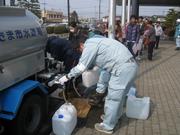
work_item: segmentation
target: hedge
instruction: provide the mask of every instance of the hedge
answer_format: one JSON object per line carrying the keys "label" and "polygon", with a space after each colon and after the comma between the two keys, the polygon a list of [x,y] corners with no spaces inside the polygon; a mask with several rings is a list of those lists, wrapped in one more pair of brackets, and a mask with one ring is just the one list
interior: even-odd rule
{"label": "hedge", "polygon": [[46,29],[48,34],[54,34],[52,33],[56,34],[59,34],[68,33],[68,31],[66,27],[67,26],[57,26],[53,27],[47,27]]}
{"label": "hedge", "polygon": [[170,32],[169,30],[168,36],[170,37],[174,37],[175,33],[175,30],[171,30]]}
{"label": "hedge", "polygon": [[46,29],[48,34],[53,34],[54,32],[54,27],[47,27]]}

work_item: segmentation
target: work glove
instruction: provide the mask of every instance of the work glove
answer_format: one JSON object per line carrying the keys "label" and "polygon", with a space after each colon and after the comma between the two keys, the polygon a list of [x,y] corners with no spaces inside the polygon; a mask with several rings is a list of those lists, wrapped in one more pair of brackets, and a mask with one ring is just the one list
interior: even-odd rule
{"label": "work glove", "polygon": [[61,78],[55,81],[56,85],[57,84],[65,85],[63,84],[69,80],[66,74],[65,76],[64,76]]}

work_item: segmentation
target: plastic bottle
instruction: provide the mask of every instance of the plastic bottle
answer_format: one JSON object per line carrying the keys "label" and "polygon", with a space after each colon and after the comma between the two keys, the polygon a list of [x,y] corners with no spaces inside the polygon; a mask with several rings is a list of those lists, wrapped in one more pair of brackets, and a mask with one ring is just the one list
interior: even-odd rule
{"label": "plastic bottle", "polygon": [[70,103],[66,103],[64,104],[57,110],[53,116],[52,121],[52,125],[54,134],[59,135],[71,135],[71,134],[73,131],[77,123],[77,112],[74,106]]}

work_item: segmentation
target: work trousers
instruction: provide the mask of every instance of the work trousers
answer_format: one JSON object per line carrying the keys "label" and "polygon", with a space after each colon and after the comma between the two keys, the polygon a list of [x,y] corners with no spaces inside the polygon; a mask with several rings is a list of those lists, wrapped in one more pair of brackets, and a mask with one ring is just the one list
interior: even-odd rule
{"label": "work trousers", "polygon": [[154,47],[155,45],[155,41],[150,41],[148,45],[148,59],[151,60],[152,60],[153,52]]}
{"label": "work trousers", "polygon": [[156,44],[155,48],[158,49],[159,46],[160,36],[156,36]]}
{"label": "work trousers", "polygon": [[108,93],[105,100],[104,110],[105,116],[103,122],[103,124],[107,130],[113,130],[119,119],[122,116],[123,112],[123,106],[125,102],[126,96],[130,88],[134,83],[135,78],[137,73],[138,67],[136,62],[127,62],[121,67],[120,68],[121,70],[118,75],[111,74],[108,87]]}

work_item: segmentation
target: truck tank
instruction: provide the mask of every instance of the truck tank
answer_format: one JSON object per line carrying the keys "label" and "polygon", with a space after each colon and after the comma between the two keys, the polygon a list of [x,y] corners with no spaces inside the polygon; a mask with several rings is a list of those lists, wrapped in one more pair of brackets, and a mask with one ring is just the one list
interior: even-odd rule
{"label": "truck tank", "polygon": [[46,42],[47,36],[46,30],[45,29],[40,23],[40,19],[33,14],[29,11],[24,9],[18,8],[4,7],[0,7],[0,91],[36,73],[43,70],[45,66],[44,57],[44,50]]}

